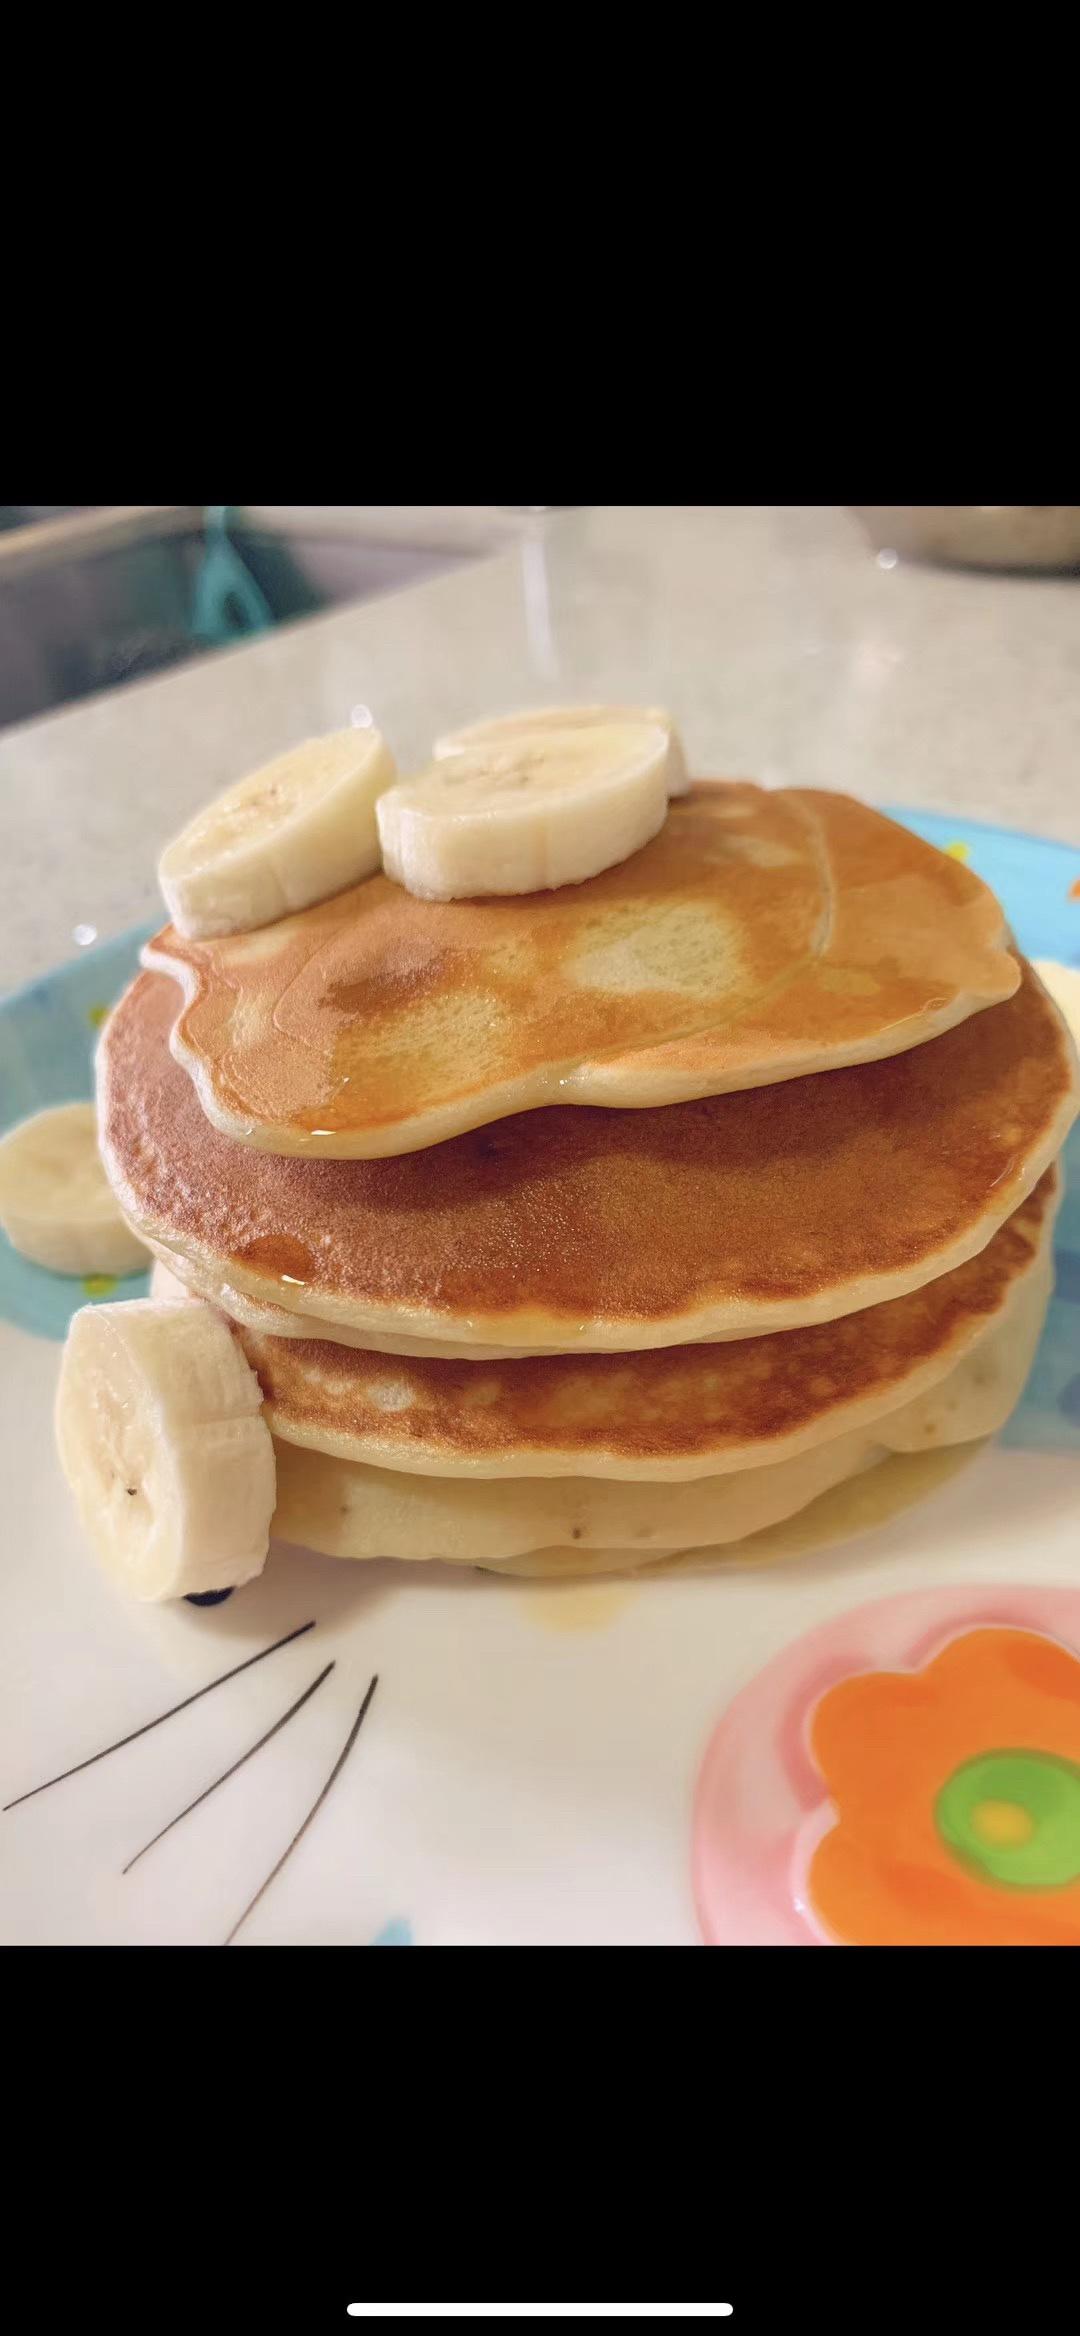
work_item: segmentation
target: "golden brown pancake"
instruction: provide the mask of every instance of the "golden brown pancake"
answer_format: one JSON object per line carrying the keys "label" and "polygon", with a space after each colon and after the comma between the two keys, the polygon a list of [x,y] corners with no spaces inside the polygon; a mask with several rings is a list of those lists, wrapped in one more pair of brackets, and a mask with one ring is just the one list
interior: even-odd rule
{"label": "golden brown pancake", "polygon": [[650,1112],[554,1108],[522,1115],[424,1152],[376,1162],[288,1159],[234,1145],[212,1128],[168,1047],[177,992],[166,976],[142,974],[108,1020],[98,1055],[102,1148],[120,1204],[138,1233],[205,1273],[318,1320],[392,1335],[573,1352],[633,1349],[753,1335],[837,1318],[917,1289],[980,1251],[1056,1157],[1077,1111],[1077,1057],[1059,1013],[1028,968],[1016,996],[898,1058]]}
{"label": "golden brown pancake", "polygon": [[640,1109],[755,1087],[901,1053],[1013,994],[1017,981],[998,903],[971,871],[850,797],[811,790],[769,791],[743,783],[701,782],[671,808],[662,833],[630,859],[583,884],[521,899],[423,903],[382,875],[258,932],[198,942],[167,928],[144,951],[144,963],[174,972],[187,993],[172,1042],[216,1127],[254,1149],[347,1159],[402,1154],[514,1113],[557,1103]]}
{"label": "golden brown pancake", "polygon": [[677,1551],[730,1544],[796,1515],[830,1489],[870,1472],[894,1447],[920,1456],[997,1432],[1019,1398],[1040,1335],[1049,1295],[1049,1275],[1031,1275],[1014,1303],[939,1386],[878,1419],[783,1460],[676,1483],[605,1481],[594,1477],[442,1478],[374,1467],[275,1439],[278,1499],[272,1530],[280,1537],[346,1558],[489,1564],[556,1548],[577,1549],[587,1572],[594,1552],[623,1552],[620,1564]]}
{"label": "golden brown pancake", "polygon": [[962,1266],[907,1296],[832,1322],[755,1339],[647,1350],[639,1354],[562,1356],[494,1364],[389,1358],[339,1345],[268,1337],[237,1328],[239,1341],[262,1386],[267,1421],[276,1437],[372,1466],[450,1477],[601,1476],[636,1480],[689,1479],[781,1461],[909,1403],[946,1377],[1004,1313],[1026,1280],[1047,1261],[1060,1176],[1054,1167],[984,1249]]}
{"label": "golden brown pancake", "polygon": [[[862,1464],[781,1521],[720,1545],[673,1552],[573,1545],[476,1558],[473,1538],[477,1519],[468,1494],[465,1516],[460,1515],[454,1490],[442,1501],[439,1480],[419,1479],[420,1513],[416,1512],[414,1484],[389,1472],[329,1459],[281,1439],[276,1444],[278,1495],[274,1529],[278,1536],[356,1558],[383,1555],[402,1538],[408,1555],[465,1562],[493,1572],[565,1582],[611,1573],[710,1571],[718,1564],[770,1562],[840,1540],[894,1516],[977,1456],[983,1440],[938,1447],[928,1429],[957,1428],[971,1435],[980,1418],[981,1402],[972,1403],[973,1365],[1003,1359],[1010,1378],[1005,1397],[1011,1403],[1028,1348],[1017,1354],[1016,1330],[1024,1339],[1025,1325],[1009,1307],[1007,1350],[998,1324],[940,1387],[889,1420],[894,1434],[906,1420],[920,1438],[915,1448]],[[505,1520],[514,1516],[514,1492],[500,1483],[495,1494],[501,1510],[481,1512],[485,1548],[506,1540]],[[811,1475],[799,1461],[781,1471],[783,1506],[820,1476],[821,1462],[811,1457]],[[187,1300],[192,1293],[158,1260],[151,1275],[152,1297]],[[826,1475],[851,1465],[852,1439],[839,1439],[826,1456]],[[764,1466],[754,1479],[769,1513],[776,1507],[775,1472]],[[521,1479],[520,1501],[528,1518],[535,1488]],[[579,1482],[574,1499],[579,1505],[595,1496]],[[566,1486],[561,1483],[554,1497],[565,1508]],[[520,1515],[512,1539],[522,1539]]]}

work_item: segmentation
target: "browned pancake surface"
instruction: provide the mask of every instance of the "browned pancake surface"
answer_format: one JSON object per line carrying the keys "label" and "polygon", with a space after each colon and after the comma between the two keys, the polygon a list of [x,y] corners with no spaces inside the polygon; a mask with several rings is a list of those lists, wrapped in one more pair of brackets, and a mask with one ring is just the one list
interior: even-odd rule
{"label": "browned pancake surface", "polygon": [[613,1355],[558,1356],[482,1365],[434,1359],[391,1358],[324,1341],[285,1339],[238,1328],[237,1336],[262,1385],[272,1430],[292,1441],[386,1467],[526,1475],[555,1466],[572,1474],[606,1462],[630,1473],[651,1467],[741,1468],[840,1433],[891,1408],[948,1371],[1004,1308],[1015,1285],[1035,1265],[1057,1192],[1058,1171],[1052,1168],[985,1248],[961,1267],[903,1298],[827,1323],[765,1337]]}
{"label": "browned pancake surface", "polygon": [[102,1044],[102,1135],[107,1160],[125,1208],[140,1230],[261,1296],[328,1317],[520,1344],[640,1346],[784,1327],[886,1300],[964,1261],[1010,1215],[1057,1152],[1076,1113],[1073,1048],[1055,1008],[1028,968],[1014,999],[895,1059],[647,1113],[559,1108],[524,1114],[426,1151],[374,1162],[304,1160],[248,1151],[216,1133],[168,1048],[177,988],[163,975],[141,974],[109,1020]]}
{"label": "browned pancake surface", "polygon": [[842,795],[713,782],[673,804],[661,834],[632,858],[584,884],[521,899],[423,903],[382,875],[256,933],[191,943],[168,927],[148,947],[146,962],[175,971],[189,994],[173,1042],[216,1125],[251,1147],[328,1156],[380,1156],[420,1148],[513,1112],[566,1102],[640,1108],[760,1085],[906,1050],[1011,994],[1017,981],[998,903],[972,872],[873,810]]}

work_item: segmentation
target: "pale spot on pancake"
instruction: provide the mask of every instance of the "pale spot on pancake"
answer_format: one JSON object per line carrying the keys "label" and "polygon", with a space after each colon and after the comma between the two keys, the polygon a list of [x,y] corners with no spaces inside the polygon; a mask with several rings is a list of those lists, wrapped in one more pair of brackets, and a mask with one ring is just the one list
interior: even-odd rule
{"label": "pale spot on pancake", "polygon": [[375,1408],[385,1413],[397,1413],[411,1408],[415,1400],[415,1391],[411,1386],[399,1380],[373,1381],[368,1390],[369,1398]]}
{"label": "pale spot on pancake", "polygon": [[728,850],[758,868],[771,870],[795,864],[799,857],[794,851],[776,842],[761,837],[748,836],[731,839]]}
{"label": "pale spot on pancake", "polygon": [[866,972],[850,968],[822,966],[819,970],[817,978],[820,987],[830,994],[863,997],[871,996],[878,991],[880,984],[875,977]]}
{"label": "pale spot on pancake", "polygon": [[229,1019],[228,1040],[231,1053],[257,1056],[272,1040],[272,1031],[268,1026],[267,1002],[263,992],[241,992],[237,997]]}
{"label": "pale spot on pancake", "polygon": [[752,800],[718,796],[709,800],[710,817],[729,823],[743,821],[752,816],[754,806]]}
{"label": "pale spot on pancake", "polygon": [[644,990],[668,990],[699,998],[706,991],[716,998],[737,989],[744,970],[738,922],[719,905],[702,901],[674,901],[654,907],[649,923],[611,916],[588,931],[566,969],[580,986],[610,994],[631,995]]}
{"label": "pale spot on pancake", "polygon": [[545,1405],[553,1427],[572,1426],[579,1432],[590,1427],[604,1427],[617,1419],[640,1417],[649,1404],[637,1374],[631,1369],[612,1369],[609,1362],[602,1373],[596,1374],[585,1368],[570,1367],[550,1384]]}
{"label": "pale spot on pancake", "polygon": [[271,925],[230,938],[228,942],[221,945],[222,961],[225,967],[248,968],[255,964],[268,962],[286,953],[289,945],[278,924]]}

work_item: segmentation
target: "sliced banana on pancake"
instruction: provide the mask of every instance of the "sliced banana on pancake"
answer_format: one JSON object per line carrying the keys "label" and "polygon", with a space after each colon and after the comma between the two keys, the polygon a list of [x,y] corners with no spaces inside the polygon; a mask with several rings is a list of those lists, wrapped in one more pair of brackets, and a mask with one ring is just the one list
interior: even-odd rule
{"label": "sliced banana on pancake", "polygon": [[670,713],[663,709],[596,704],[528,709],[474,723],[437,740],[432,751],[437,760],[475,748],[501,744],[521,733],[554,734],[627,722],[643,723],[663,729],[668,739],[667,790],[670,798],[687,793],[691,783],[681,738]]}
{"label": "sliced banana on pancake", "polygon": [[581,883],[631,857],[659,832],[667,813],[669,737],[660,726],[627,718],[578,727],[514,732],[436,759],[415,777],[385,792],[375,808],[386,874],[418,898],[440,902],[486,896],[526,895]]}
{"label": "sliced banana on pancake", "polygon": [[71,1321],[61,1367],[56,1408],[56,1445],[84,1530],[104,1569],[118,1585],[140,1600],[157,1601],[236,1586],[258,1575],[264,1565],[277,1490],[273,1446],[261,1412],[261,1390],[224,1321],[204,1304],[147,1299],[82,1309]]}
{"label": "sliced banana on pancake", "polygon": [[157,868],[161,890],[176,929],[189,938],[210,938],[259,928],[339,892],[375,871],[380,855],[375,813],[376,800],[397,776],[393,759],[378,730],[354,728],[307,741],[239,781],[198,814],[163,851]]}
{"label": "sliced banana on pancake", "polygon": [[96,1110],[91,1102],[77,1102],[41,1111],[15,1126],[0,1141],[0,1224],[14,1248],[31,1261],[59,1274],[124,1276],[141,1270],[147,1263],[147,1250],[127,1225],[110,1188],[98,1148]]}

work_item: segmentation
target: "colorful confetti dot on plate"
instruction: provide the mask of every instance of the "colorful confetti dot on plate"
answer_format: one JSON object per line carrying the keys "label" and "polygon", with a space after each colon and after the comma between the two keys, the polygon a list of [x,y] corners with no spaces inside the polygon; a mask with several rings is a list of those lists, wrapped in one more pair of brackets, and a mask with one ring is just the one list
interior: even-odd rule
{"label": "colorful confetti dot on plate", "polygon": [[961,862],[967,862],[970,858],[970,846],[962,840],[953,840],[944,847],[945,854]]}
{"label": "colorful confetti dot on plate", "polygon": [[87,1297],[93,1299],[101,1299],[109,1296],[117,1289],[117,1278],[109,1275],[91,1275],[83,1278],[82,1287]]}
{"label": "colorful confetti dot on plate", "polygon": [[1071,883],[1067,897],[1071,900],[1080,900],[1080,876]]}
{"label": "colorful confetti dot on plate", "polygon": [[108,1005],[97,1003],[90,1006],[87,1012],[87,1019],[92,1028],[100,1030],[108,1016],[110,1009]]}

